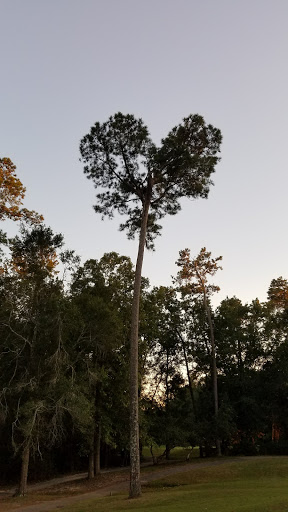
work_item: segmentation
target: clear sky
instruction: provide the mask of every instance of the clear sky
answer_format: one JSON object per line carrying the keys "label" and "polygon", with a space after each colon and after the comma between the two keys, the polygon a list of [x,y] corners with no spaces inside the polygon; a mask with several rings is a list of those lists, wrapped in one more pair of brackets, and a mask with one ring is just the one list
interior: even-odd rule
{"label": "clear sky", "polygon": [[178,271],[175,265],[180,250],[188,247],[195,257],[204,245],[215,256],[223,255],[223,269],[215,281],[222,287],[217,300],[235,295],[245,302],[257,297],[264,301],[271,279],[281,276],[288,278],[287,196],[288,186],[287,157],[288,125],[288,0],[0,0],[0,57],[1,69],[0,92],[0,157],[10,157],[17,166],[17,174],[27,188],[26,206],[42,213],[53,230],[64,234],[67,246],[82,256],[83,262],[89,258],[99,259],[104,253],[112,250],[130,256],[135,263],[138,243],[128,241],[124,233],[118,232],[119,219],[102,221],[92,210],[95,192],[91,182],[84,176],[79,158],[79,141],[96,121],[102,122],[117,111],[142,117],[156,143],[189,113],[198,113],[223,132],[222,159],[216,170],[209,200],[183,201],[182,213],[164,220],[162,235],[157,241],[155,253],[146,253],[143,272],[154,285],[171,285],[170,276]]}

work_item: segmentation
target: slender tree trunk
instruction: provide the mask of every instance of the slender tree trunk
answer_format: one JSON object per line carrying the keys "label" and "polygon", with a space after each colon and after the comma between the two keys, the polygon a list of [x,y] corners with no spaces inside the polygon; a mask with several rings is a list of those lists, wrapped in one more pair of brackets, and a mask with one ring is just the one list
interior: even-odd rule
{"label": "slender tree trunk", "polygon": [[95,424],[94,444],[94,470],[95,476],[100,474],[101,471],[100,466],[100,457],[101,437],[101,428],[100,419],[98,419],[96,425]]}
{"label": "slender tree trunk", "polygon": [[88,469],[88,478],[89,480],[94,478],[95,475],[94,470],[94,447],[92,446],[89,452]]}
{"label": "slender tree trunk", "polygon": [[169,460],[170,458],[170,454],[171,450],[169,442],[167,445],[166,443],[165,450],[165,456],[166,460]]}
{"label": "slender tree trunk", "polygon": [[[167,420],[169,421],[168,419],[170,416],[170,397],[169,380],[168,375],[169,377],[169,351],[167,348],[166,353],[166,368],[165,385],[166,389],[165,392],[166,396],[165,403],[165,411]],[[171,450],[169,441],[167,441],[165,447],[165,456],[166,460],[169,460],[170,456],[170,452]]]}
{"label": "slender tree trunk", "polygon": [[23,451],[22,456],[21,473],[18,494],[19,496],[23,496],[26,495],[27,491],[27,487],[28,471],[29,466],[30,448],[28,443],[24,448]]}
{"label": "slender tree trunk", "polygon": [[186,369],[188,381],[189,389],[192,405],[192,407],[194,415],[195,421],[196,419],[196,407],[193,389],[191,377],[189,367],[187,354],[185,341],[184,340],[181,334],[177,331],[177,333],[181,341]]}
{"label": "slender tree trunk", "polygon": [[238,359],[238,363],[239,377],[239,381],[242,382],[243,378],[243,365],[242,356],[241,343],[238,339],[237,344],[238,351],[237,349]]}
{"label": "slender tree trunk", "polygon": [[147,229],[147,225],[150,202],[150,198],[147,198],[144,204],[141,222],[141,229],[140,231],[138,253],[135,274],[134,289],[132,307],[131,332],[130,345],[130,491],[129,495],[131,499],[141,496],[140,467],[139,440],[139,426],[138,395],[138,340],[139,318],[139,309],[141,289],[141,283],[142,269]]}
{"label": "slender tree trunk", "polygon": [[110,449],[107,444],[105,444],[104,449],[104,465],[105,469],[107,469],[109,464],[110,456]]}
{"label": "slender tree trunk", "polygon": [[[206,311],[210,332],[211,345],[212,367],[213,394],[214,396],[214,407],[216,422],[218,418],[219,403],[218,405],[218,393],[217,372],[215,346],[214,330],[211,317],[211,313],[209,305],[207,304],[207,300],[205,290],[204,293],[204,306]],[[222,456],[221,449],[221,445],[220,441],[216,435],[216,444],[217,456]]]}
{"label": "slender tree trunk", "polygon": [[101,471],[100,468],[100,457],[101,435],[101,414],[99,410],[99,404],[101,400],[101,383],[97,383],[95,387],[95,396],[94,400],[95,408],[94,422],[93,445],[93,455],[94,459],[93,463],[94,467],[94,476],[99,475]]}

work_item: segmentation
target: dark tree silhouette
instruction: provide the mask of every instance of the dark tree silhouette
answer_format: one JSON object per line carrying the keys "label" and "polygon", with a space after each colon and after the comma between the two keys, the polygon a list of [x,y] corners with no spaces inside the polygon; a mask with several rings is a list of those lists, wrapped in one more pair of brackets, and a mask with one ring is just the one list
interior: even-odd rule
{"label": "dark tree silhouette", "polygon": [[80,148],[85,174],[92,180],[97,191],[97,204],[93,207],[98,214],[112,218],[115,211],[126,216],[126,221],[119,226],[121,230],[127,229],[129,239],[139,232],[139,245],[136,267],[132,310],[130,368],[130,452],[131,466],[130,497],[141,496],[140,473],[138,407],[138,331],[142,265],[145,246],[152,248],[154,239],[162,227],[158,223],[166,214],[175,215],[181,208],[179,200],[184,197],[193,198],[208,196],[212,173],[219,159],[218,154],[222,138],[220,130],[206,124],[201,115],[191,115],[183,120],[181,124],[173,128],[158,148],[150,138],[148,130],[141,119],[137,119],[132,115],[117,113],[102,124],[96,122],[87,135],[81,140]]}

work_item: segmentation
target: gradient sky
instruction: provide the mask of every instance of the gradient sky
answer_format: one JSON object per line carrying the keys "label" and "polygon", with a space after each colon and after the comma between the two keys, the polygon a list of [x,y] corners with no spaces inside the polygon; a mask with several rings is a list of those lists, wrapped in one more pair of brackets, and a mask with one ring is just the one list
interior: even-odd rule
{"label": "gradient sky", "polygon": [[[181,214],[164,219],[162,235],[156,242],[156,251],[145,255],[143,274],[149,278],[152,285],[169,285],[177,270],[175,264],[180,250],[188,247],[195,257],[204,245],[215,256],[223,255],[223,269],[215,281],[221,288],[217,301],[234,294],[245,302],[257,298],[264,301],[271,279],[281,276],[288,278],[287,197],[288,183],[287,160],[288,120],[288,0],[0,0],[0,57],[1,69],[0,92],[0,157],[10,157],[17,166],[17,174],[27,188],[25,205],[42,213],[48,226],[64,234],[67,246],[81,255],[82,259],[98,258],[112,250],[136,260],[137,242],[128,241],[124,233],[118,231],[119,219],[103,221],[92,209],[95,193],[92,183],[84,176],[79,158],[79,141],[96,121],[102,122],[117,111],[142,117],[156,143],[191,112],[203,115],[206,121],[221,129],[223,135],[222,158],[214,176],[214,185],[207,200],[183,201]],[[13,231],[10,222],[3,227]]]}

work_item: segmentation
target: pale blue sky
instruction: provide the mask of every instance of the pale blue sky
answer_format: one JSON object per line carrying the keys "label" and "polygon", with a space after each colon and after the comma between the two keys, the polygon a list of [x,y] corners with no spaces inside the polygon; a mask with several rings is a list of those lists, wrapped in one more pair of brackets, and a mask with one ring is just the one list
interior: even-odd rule
{"label": "pale blue sky", "polygon": [[208,200],[183,201],[183,211],[175,217],[167,217],[154,253],[146,253],[143,272],[153,285],[170,284],[170,276],[178,271],[175,265],[179,250],[189,247],[195,256],[204,245],[214,256],[223,255],[223,270],[216,279],[221,288],[219,299],[234,295],[247,302],[257,297],[264,301],[271,279],[279,276],[288,277],[287,202],[288,178],[287,165],[288,107],[288,4],[287,0],[48,0],[0,0],[1,29],[0,34],[0,155],[10,157],[17,166],[17,172],[27,189],[27,206],[41,212],[54,231],[63,233],[67,244],[85,259],[98,258],[112,249],[135,260],[138,244],[127,240],[125,234],[118,232],[119,219],[104,222],[93,212],[94,192],[92,184],[84,177],[79,159],[79,141],[96,121],[102,122],[117,111],[142,117],[156,142],[190,113],[199,113],[223,132],[222,160],[214,176],[215,183]]}

